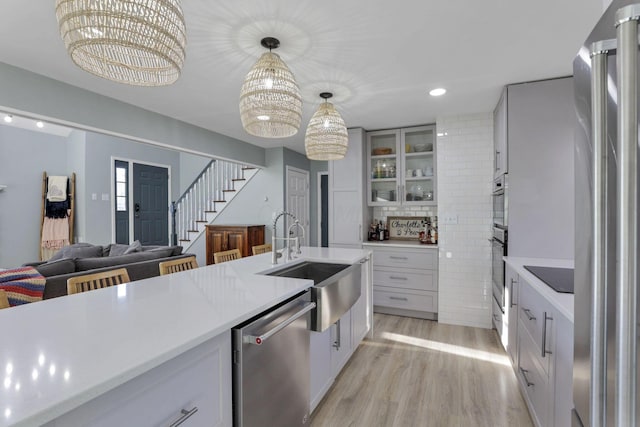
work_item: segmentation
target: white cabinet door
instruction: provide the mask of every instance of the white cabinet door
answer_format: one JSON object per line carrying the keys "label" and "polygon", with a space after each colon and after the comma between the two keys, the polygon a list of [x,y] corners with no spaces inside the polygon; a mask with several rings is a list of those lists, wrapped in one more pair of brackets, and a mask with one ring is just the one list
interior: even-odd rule
{"label": "white cabinet door", "polygon": [[556,344],[554,349],[555,359],[554,375],[555,377],[555,387],[554,412],[555,426],[559,427],[571,425],[571,412],[573,408],[573,345],[574,327],[573,323],[557,312],[554,316],[554,321],[556,329]]}
{"label": "white cabinet door", "polygon": [[363,236],[364,212],[363,183],[363,149],[365,133],[363,129],[349,129],[349,145],[347,153],[344,159],[329,162],[329,246],[358,247],[362,244]]}
{"label": "white cabinet door", "polygon": [[494,111],[493,117],[494,123],[494,178],[508,172],[508,152],[507,127],[508,123],[507,118],[507,104],[508,100],[507,93],[508,88],[505,88],[497,105]]}
{"label": "white cabinet door", "polygon": [[512,85],[508,89],[508,134],[509,156],[508,205],[509,255],[517,257],[565,259],[574,259],[574,192],[574,146],[575,110],[572,78],[558,79]]}
{"label": "white cabinet door", "polygon": [[505,271],[505,310],[503,330],[503,342],[513,364],[517,365],[517,353],[518,316],[518,295],[519,285],[518,281],[519,277],[512,267],[507,264]]}
{"label": "white cabinet door", "polygon": [[[149,426],[167,426],[186,417],[182,427],[213,426],[219,427],[232,425],[231,342],[230,332],[227,332],[203,344],[178,356],[71,411],[46,425],[48,427],[97,427],[130,426],[142,427]],[[187,414],[193,410],[192,416]]]}
{"label": "white cabinet door", "polygon": [[332,327],[323,332],[311,332],[310,341],[310,399],[310,411],[312,412],[332,385],[334,378],[332,370],[332,354],[333,350],[332,343]]}
{"label": "white cabinet door", "polygon": [[337,376],[348,360],[352,353],[351,332],[351,311],[348,311],[330,328],[332,339],[331,357],[332,371],[334,376]]}

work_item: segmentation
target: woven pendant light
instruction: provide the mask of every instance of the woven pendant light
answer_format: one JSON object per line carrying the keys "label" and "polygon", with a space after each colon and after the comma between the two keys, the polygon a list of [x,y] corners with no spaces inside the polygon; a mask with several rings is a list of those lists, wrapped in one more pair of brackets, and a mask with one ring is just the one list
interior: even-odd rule
{"label": "woven pendant light", "polygon": [[179,0],[56,0],[56,16],[62,38],[73,62],[83,70],[103,78],[121,83],[142,86],[160,86],[172,84],[178,79],[185,59],[186,39],[186,27]]}
{"label": "woven pendant light", "polygon": [[325,100],[319,107],[312,117],[307,128],[305,139],[305,149],[307,157],[312,160],[339,160],[345,157],[348,147],[348,134],[345,123],[333,104],[326,100],[334,96],[329,92],[324,92],[319,95]]}
{"label": "woven pendant light", "polygon": [[242,124],[245,130],[251,135],[269,138],[280,138],[295,135],[300,127],[302,115],[302,100],[299,89],[293,74],[279,56],[271,51],[279,46],[279,41],[271,37],[263,38],[260,44],[271,50],[262,55],[246,76],[241,89],[239,106]]}

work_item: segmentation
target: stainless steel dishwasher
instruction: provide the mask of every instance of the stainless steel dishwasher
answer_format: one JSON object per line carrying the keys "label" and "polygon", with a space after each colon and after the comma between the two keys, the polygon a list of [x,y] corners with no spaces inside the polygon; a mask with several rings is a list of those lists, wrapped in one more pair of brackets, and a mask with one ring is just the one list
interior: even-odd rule
{"label": "stainless steel dishwasher", "polygon": [[290,426],[309,426],[310,382],[309,350],[310,346],[310,311],[315,307],[315,303],[311,302],[308,291],[232,329],[233,351],[233,403],[234,427]]}

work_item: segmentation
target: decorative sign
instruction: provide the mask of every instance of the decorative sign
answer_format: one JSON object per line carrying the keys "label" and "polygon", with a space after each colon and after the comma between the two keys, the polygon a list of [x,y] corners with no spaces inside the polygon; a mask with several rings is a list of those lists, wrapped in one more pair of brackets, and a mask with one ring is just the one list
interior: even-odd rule
{"label": "decorative sign", "polygon": [[428,221],[428,217],[388,217],[387,222],[387,227],[389,230],[389,238],[397,240],[418,240],[420,232],[425,230]]}

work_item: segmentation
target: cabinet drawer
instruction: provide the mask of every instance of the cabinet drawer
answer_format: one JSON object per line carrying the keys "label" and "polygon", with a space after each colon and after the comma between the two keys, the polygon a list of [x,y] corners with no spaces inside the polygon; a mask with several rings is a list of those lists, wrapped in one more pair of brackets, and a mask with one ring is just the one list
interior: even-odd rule
{"label": "cabinet drawer", "polygon": [[224,426],[231,425],[231,341],[229,331],[139,376],[75,409],[46,425],[46,427],[71,427],[152,426],[160,425],[167,426],[187,415],[180,411],[198,409],[180,426]]}
{"label": "cabinet drawer", "polygon": [[535,345],[528,333],[524,333],[519,336],[519,363],[517,375],[534,410],[532,415],[537,419],[538,425],[545,426],[549,425],[549,409],[550,389],[547,375],[538,364],[535,359]]}
{"label": "cabinet drawer", "polygon": [[437,270],[437,251],[431,249],[419,250],[415,250],[400,248],[386,248],[384,249],[375,249],[373,253],[373,262],[374,268],[379,266],[392,267]]}
{"label": "cabinet drawer", "polygon": [[521,279],[522,283],[520,287],[519,306],[519,325],[529,332],[535,343],[540,354],[542,354],[543,339],[545,341],[545,351],[549,352],[553,344],[553,312],[552,308],[547,301],[528,284]]}
{"label": "cabinet drawer", "polygon": [[373,293],[373,305],[403,309],[437,313],[437,292],[423,292],[417,293],[401,292],[397,292],[392,288],[387,288],[375,286]]}
{"label": "cabinet drawer", "polygon": [[384,286],[403,289],[410,289],[428,291],[437,291],[437,282],[435,276],[436,272],[431,270],[417,272],[413,270],[400,269],[396,268],[387,268],[383,269],[374,269],[373,276],[373,285]]}

